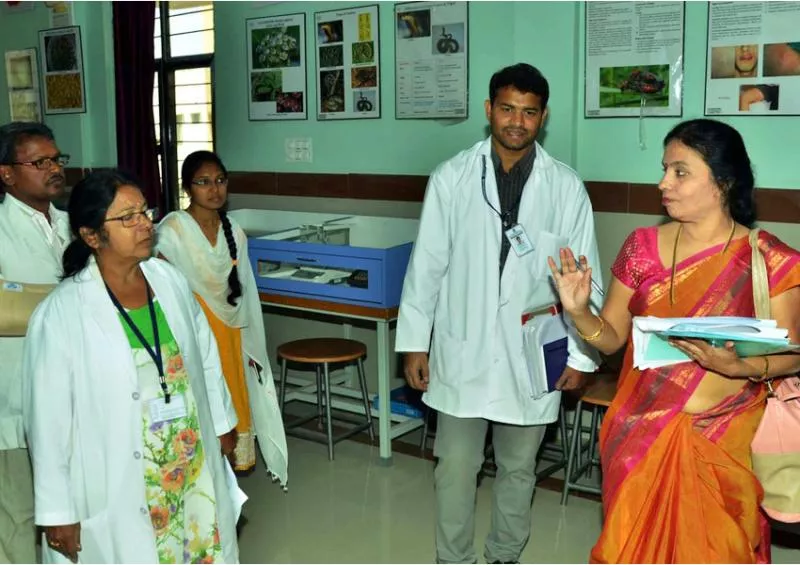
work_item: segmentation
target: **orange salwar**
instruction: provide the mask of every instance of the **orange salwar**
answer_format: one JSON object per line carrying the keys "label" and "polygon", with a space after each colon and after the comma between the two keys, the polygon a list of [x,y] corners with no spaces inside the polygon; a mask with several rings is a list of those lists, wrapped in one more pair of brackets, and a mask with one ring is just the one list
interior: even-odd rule
{"label": "orange salwar", "polygon": [[247,471],[255,466],[255,437],[253,431],[249,396],[242,356],[242,342],[241,329],[230,327],[221,321],[209,308],[200,295],[194,294],[207,317],[210,326],[217,342],[224,377],[230,392],[238,419],[238,423],[236,427],[238,437],[234,455],[234,470],[239,471]]}

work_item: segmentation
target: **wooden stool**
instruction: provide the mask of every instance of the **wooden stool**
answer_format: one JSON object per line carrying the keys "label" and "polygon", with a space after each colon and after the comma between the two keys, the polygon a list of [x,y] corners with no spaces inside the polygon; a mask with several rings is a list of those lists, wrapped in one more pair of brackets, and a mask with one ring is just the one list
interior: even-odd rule
{"label": "wooden stool", "polygon": [[[315,338],[294,341],[283,344],[278,347],[277,353],[281,363],[280,408],[282,414],[285,402],[287,371],[287,362],[315,365],[316,374],[317,414],[294,422],[285,428],[287,434],[327,443],[329,460],[334,460],[334,444],[366,429],[372,442],[374,438],[371,411],[362,359],[366,356],[366,346],[358,341],[336,338]],[[335,437],[332,430],[331,399],[329,364],[357,363],[359,383],[366,417],[366,421]],[[323,405],[326,424],[326,434],[300,428],[300,426],[315,418],[323,419]],[[336,417],[346,422],[350,419]]]}
{"label": "wooden stool", "polygon": [[[582,396],[577,403],[574,416],[567,465],[561,499],[561,504],[566,505],[570,490],[595,494],[603,494],[600,488],[579,483],[578,480],[585,474],[590,478],[593,465],[599,465],[599,458],[595,458],[595,450],[598,432],[602,416],[610,405],[616,393],[617,383],[617,375],[607,374],[599,374],[596,381]],[[589,453],[586,462],[576,464],[579,454],[578,445],[582,431],[581,426],[583,404],[589,404],[592,408],[592,418],[590,428]]]}

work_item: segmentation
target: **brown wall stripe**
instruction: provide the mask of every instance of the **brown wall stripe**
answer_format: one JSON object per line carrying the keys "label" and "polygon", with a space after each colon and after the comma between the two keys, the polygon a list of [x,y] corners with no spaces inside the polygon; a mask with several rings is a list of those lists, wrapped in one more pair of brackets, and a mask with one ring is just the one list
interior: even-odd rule
{"label": "brown wall stripe", "polygon": [[[231,172],[230,192],[240,194],[253,194],[383,200],[413,202],[422,202],[428,177],[419,175],[343,174],[254,172]],[[594,210],[598,212],[608,212],[662,215],[661,197],[656,185],[622,182],[586,181],[586,185]],[[792,223],[800,223],[800,190],[758,188],[756,192],[759,220]],[[72,186],[84,173],[84,169],[66,168],[68,185]]]}

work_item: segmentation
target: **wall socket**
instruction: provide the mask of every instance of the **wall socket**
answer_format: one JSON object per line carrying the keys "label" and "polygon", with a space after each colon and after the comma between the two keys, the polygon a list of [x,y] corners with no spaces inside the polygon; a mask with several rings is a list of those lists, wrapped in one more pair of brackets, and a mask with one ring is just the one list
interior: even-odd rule
{"label": "wall socket", "polygon": [[287,162],[312,162],[313,158],[312,143],[312,138],[285,138],[285,153]]}

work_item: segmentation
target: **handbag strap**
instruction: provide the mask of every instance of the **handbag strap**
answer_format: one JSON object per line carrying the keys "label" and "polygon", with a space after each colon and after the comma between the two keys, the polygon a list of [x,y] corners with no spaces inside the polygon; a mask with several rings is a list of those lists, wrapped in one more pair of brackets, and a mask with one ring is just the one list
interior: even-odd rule
{"label": "handbag strap", "polygon": [[760,319],[771,319],[769,291],[769,285],[765,260],[758,246],[758,229],[751,229],[749,235],[749,241],[752,252],[751,264],[752,284],[753,297],[756,317]]}
{"label": "handbag strap", "polygon": [[[749,233],[749,241],[751,248],[751,269],[753,298],[756,317],[760,319],[771,319],[771,313],[769,291],[769,285],[765,259],[758,246],[759,229],[751,229]],[[767,386],[769,396],[773,397],[775,394],[772,383],[773,379],[767,379],[765,382]]]}

